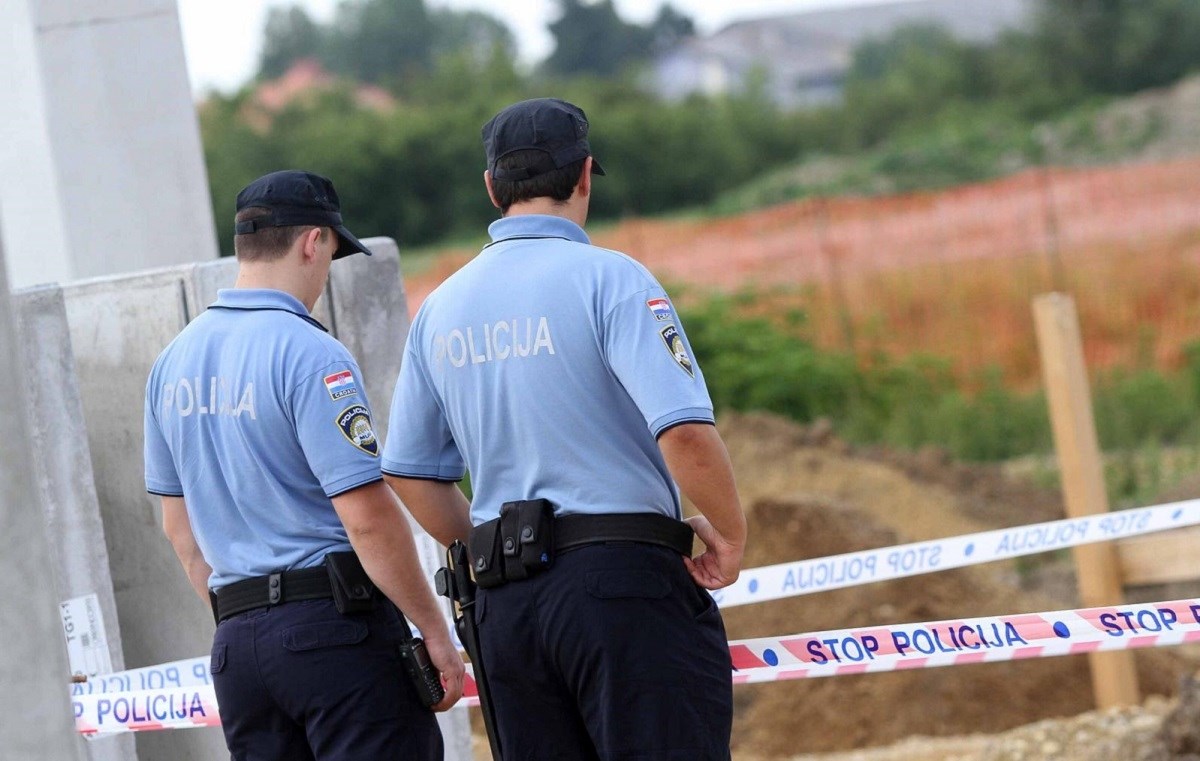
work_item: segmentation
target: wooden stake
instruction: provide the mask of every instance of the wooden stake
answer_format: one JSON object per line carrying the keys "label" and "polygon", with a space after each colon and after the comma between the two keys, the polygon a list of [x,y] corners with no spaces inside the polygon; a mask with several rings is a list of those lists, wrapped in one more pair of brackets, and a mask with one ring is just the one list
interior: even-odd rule
{"label": "wooden stake", "polygon": [[[1034,298],[1034,317],[1066,509],[1069,518],[1105,513],[1109,510],[1077,315],[1073,299],[1065,294],[1053,293]],[[1086,608],[1120,604],[1123,597],[1117,554],[1113,543],[1098,543],[1073,548],[1082,606]],[[1095,700],[1098,708],[1134,705],[1139,702],[1139,691],[1132,653],[1125,651],[1089,654]]]}

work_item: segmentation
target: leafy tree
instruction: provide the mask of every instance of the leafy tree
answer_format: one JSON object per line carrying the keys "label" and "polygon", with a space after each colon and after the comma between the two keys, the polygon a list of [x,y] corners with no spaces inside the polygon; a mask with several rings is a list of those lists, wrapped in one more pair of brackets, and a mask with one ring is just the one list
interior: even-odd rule
{"label": "leafy tree", "polygon": [[264,46],[259,68],[259,78],[273,78],[283,74],[297,59],[316,57],[327,70],[361,82],[411,86],[432,71],[437,58],[465,51],[478,63],[491,62],[496,50],[512,58],[515,54],[515,39],[506,25],[492,16],[476,11],[427,10],[424,0],[344,0],[339,6],[335,18],[327,25],[318,24],[300,7],[270,9],[264,33]]}
{"label": "leafy tree", "polygon": [[346,0],[340,4],[331,29],[329,50],[326,62],[333,71],[347,75],[361,82],[381,83],[415,72],[427,70],[432,62],[433,26],[423,0]]}
{"label": "leafy tree", "polygon": [[430,14],[433,30],[432,51],[435,56],[449,55],[466,52],[480,62],[488,62],[497,50],[513,58],[516,54],[516,42],[512,32],[502,21],[485,13],[476,11],[460,12],[439,9]]}
{"label": "leafy tree", "polygon": [[958,40],[940,26],[916,25],[902,28],[884,39],[866,41],[856,49],[846,83],[844,111],[848,126],[860,145],[869,146],[910,123],[925,121],[952,102],[979,98],[987,80],[983,57],[979,49]]}
{"label": "leafy tree", "polygon": [[618,15],[612,0],[586,3],[581,0],[559,0],[560,17],[548,26],[555,40],[555,48],[543,65],[552,74],[571,76],[587,74],[604,77],[615,76],[628,62],[643,58],[648,54],[652,40],[652,33],[647,28],[625,22]]}
{"label": "leafy tree", "polygon": [[294,61],[308,57],[319,57],[322,53],[323,33],[319,25],[299,5],[286,8],[273,7],[269,9],[264,32],[264,43],[259,65],[259,76],[265,78],[275,78],[285,73]]}
{"label": "leafy tree", "polygon": [[696,33],[696,28],[693,19],[674,8],[671,4],[667,3],[661,7],[656,17],[650,26],[650,52],[656,54],[671,49],[687,38],[694,37]]}
{"label": "leafy tree", "polygon": [[1126,93],[1169,83],[1200,65],[1200,46],[1196,45],[1200,29],[1200,4],[1193,0],[1046,0],[1040,7],[1034,37],[1050,77],[1067,92]]}

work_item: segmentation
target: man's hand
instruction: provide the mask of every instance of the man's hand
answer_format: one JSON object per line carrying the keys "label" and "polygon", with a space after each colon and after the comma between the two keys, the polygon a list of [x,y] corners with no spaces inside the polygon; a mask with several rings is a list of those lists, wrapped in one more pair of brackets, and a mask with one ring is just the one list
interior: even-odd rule
{"label": "man's hand", "polygon": [[728,455],[715,426],[701,423],[685,423],[669,429],[659,437],[658,443],[671,473],[683,493],[690,498],[701,515],[686,519],[707,549],[695,559],[685,558],[685,566],[697,584],[709,590],[720,589],[734,582],[738,577],[746,540],[746,520],[741,508]]}
{"label": "man's hand", "polygon": [[712,525],[706,517],[699,515],[686,519],[707,549],[696,558],[684,558],[685,566],[695,582],[704,589],[715,590],[728,586],[738,579],[744,550],[744,546],[725,539]]}
{"label": "man's hand", "polygon": [[448,636],[444,636],[433,640],[426,640],[425,645],[431,661],[439,671],[445,695],[442,701],[431,707],[434,712],[443,712],[452,707],[462,696],[465,667],[461,656]]}

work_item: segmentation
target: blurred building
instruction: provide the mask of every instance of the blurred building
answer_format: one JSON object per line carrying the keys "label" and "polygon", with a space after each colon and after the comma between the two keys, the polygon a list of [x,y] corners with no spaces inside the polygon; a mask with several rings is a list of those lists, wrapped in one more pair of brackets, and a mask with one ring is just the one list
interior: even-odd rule
{"label": "blurred building", "polygon": [[665,98],[680,99],[692,93],[715,95],[735,92],[760,79],[771,99],[784,107],[823,105],[839,100],[855,47],[868,39],[882,37],[901,27],[916,24],[939,24],[961,39],[981,42],[996,38],[1003,30],[1020,26],[1028,14],[1032,0],[914,0],[817,11],[731,23],[711,36],[691,38],[655,59],[649,76],[652,88]]}

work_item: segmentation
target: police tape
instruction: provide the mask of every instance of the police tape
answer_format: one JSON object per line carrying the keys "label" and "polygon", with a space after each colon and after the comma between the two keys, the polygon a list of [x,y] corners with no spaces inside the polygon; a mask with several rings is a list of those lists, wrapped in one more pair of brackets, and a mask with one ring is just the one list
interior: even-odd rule
{"label": "police tape", "polygon": [[[1163,602],[838,630],[778,637],[730,641],[733,683],[742,684],[1008,661],[1115,650],[1163,647],[1200,642],[1200,598]],[[103,692],[73,695],[77,731],[90,735],[187,727],[216,726],[220,723],[213,686],[207,684],[154,690]],[[469,664],[462,705],[478,705],[477,690]],[[200,679],[185,669],[179,670],[180,679]],[[202,658],[176,664],[208,662]]]}
{"label": "police tape", "polygon": [[1173,646],[1200,641],[1200,598],[1174,601],[876,627],[837,630],[775,638],[748,639],[729,643],[737,683],[807,678],[1006,661],[1113,650]]}
{"label": "police tape", "polygon": [[1200,524],[1200,499],[977,533],[743,570],[735,583],[712,594],[722,608],[786,598],[859,585],[908,577],[1093,543],[1130,537]]}
{"label": "police tape", "polygon": [[221,726],[214,689],[211,685],[197,687],[126,691],[77,695],[72,698],[76,729],[81,735],[92,736],[129,732],[184,728]]}
{"label": "police tape", "polygon": [[73,696],[118,692],[137,692],[149,690],[164,690],[202,687],[212,685],[208,657],[198,657],[173,662],[90,677],[84,682],[73,683],[71,687]]}

